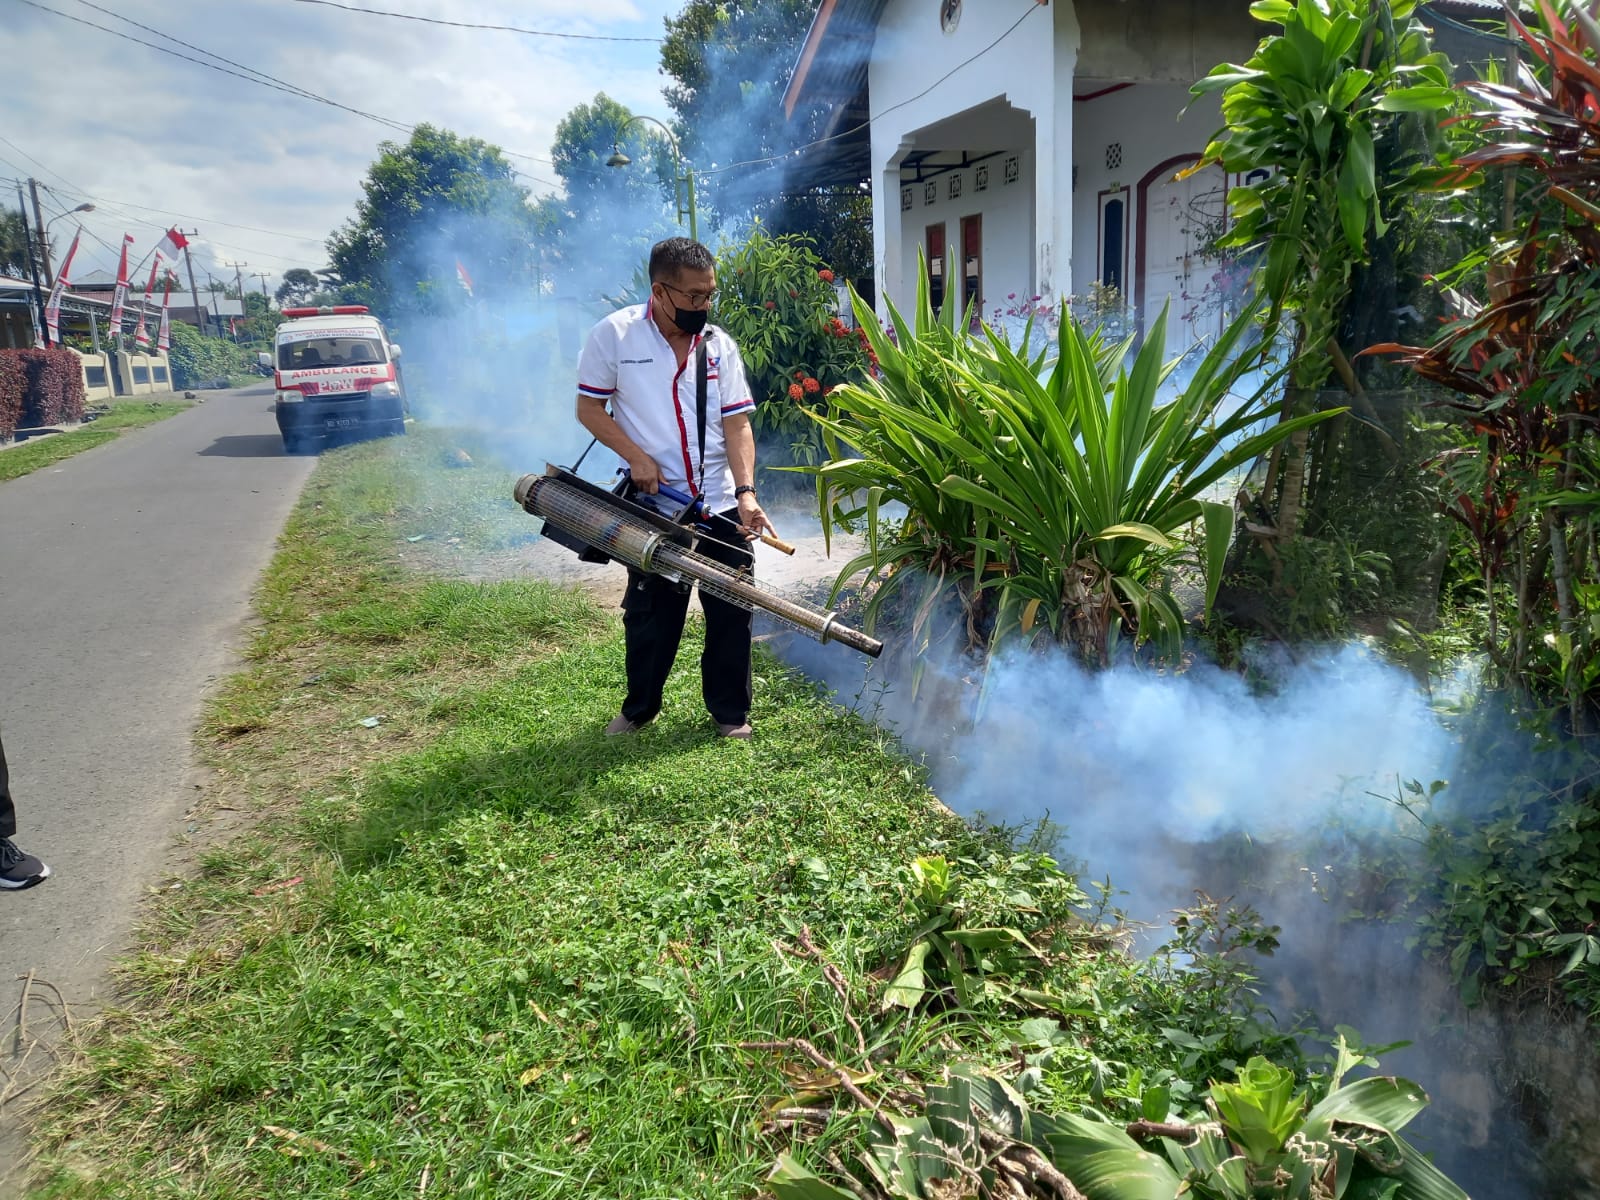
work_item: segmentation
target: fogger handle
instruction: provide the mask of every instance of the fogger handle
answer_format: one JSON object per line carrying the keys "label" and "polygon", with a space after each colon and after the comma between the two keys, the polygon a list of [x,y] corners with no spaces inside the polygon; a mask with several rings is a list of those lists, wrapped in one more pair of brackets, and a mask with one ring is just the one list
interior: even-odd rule
{"label": "fogger handle", "polygon": [[[698,515],[706,518],[709,514],[704,504],[693,497],[677,489],[665,484],[658,484],[658,493],[679,504],[697,506]],[[756,535],[760,542],[792,557],[796,552],[796,547],[768,533],[763,532]]]}

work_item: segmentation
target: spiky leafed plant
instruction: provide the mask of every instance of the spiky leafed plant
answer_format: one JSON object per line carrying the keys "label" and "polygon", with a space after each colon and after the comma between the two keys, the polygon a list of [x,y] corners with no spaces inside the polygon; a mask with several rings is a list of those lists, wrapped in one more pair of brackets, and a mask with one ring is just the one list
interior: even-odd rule
{"label": "spiky leafed plant", "polygon": [[[1231,175],[1255,177],[1260,181],[1232,189],[1227,197],[1233,224],[1218,244],[1261,258],[1258,284],[1268,303],[1268,327],[1275,330],[1282,311],[1292,311],[1296,327],[1285,413],[1307,413],[1336,364],[1348,373],[1348,358],[1335,336],[1350,296],[1352,271],[1368,258],[1371,238],[1383,235],[1401,198],[1415,191],[1417,161],[1408,161],[1393,148],[1407,113],[1435,115],[1453,102],[1447,61],[1431,49],[1428,30],[1416,14],[1416,0],[1260,0],[1249,7],[1254,19],[1282,27],[1282,33],[1265,37],[1246,64],[1222,64],[1191,88],[1196,97],[1220,92],[1224,125],[1186,175],[1216,164]],[[1291,537],[1299,527],[1309,436],[1304,428],[1280,447],[1282,466],[1276,470],[1278,533]]]}
{"label": "spiky leafed plant", "polygon": [[1469,531],[1489,599],[1489,654],[1512,681],[1552,679],[1563,693],[1574,725],[1585,725],[1600,685],[1600,590],[1595,584],[1600,463],[1595,436],[1600,415],[1600,157],[1600,25],[1580,3],[1560,9],[1548,0],[1538,0],[1542,21],[1534,28],[1508,11],[1507,21],[1533,54],[1513,82],[1465,84],[1476,105],[1463,121],[1478,141],[1446,182],[1464,184],[1486,172],[1518,172],[1529,182],[1523,227],[1463,265],[1461,274],[1481,277],[1483,304],[1450,326],[1431,347],[1380,346],[1373,351],[1395,353],[1424,377],[1451,390],[1447,404],[1465,414],[1472,440],[1437,463],[1449,489],[1447,512]]}
{"label": "spiky leafed plant", "polygon": [[[1233,390],[1259,360],[1245,349],[1257,314],[1245,313],[1222,335],[1182,389],[1162,398],[1171,367],[1163,364],[1165,313],[1127,366],[1128,343],[1106,343],[1063,314],[1055,363],[1023,357],[987,325],[973,338],[953,306],[936,316],[924,281],[910,322],[891,304],[891,333],[857,297],[856,312],[881,366],[879,376],[832,392],[829,413],[814,413],[832,461],[813,469],[825,530],[865,523],[867,548],[840,571],[835,591],[860,577],[879,586],[865,615],[874,622],[888,597],[915,586],[914,649],[925,649],[940,598],[958,595],[967,617],[968,649],[994,649],[1009,641],[1049,639],[1071,645],[1088,665],[1104,665],[1120,628],[1172,655],[1181,645],[1184,617],[1162,574],[1186,549],[1184,534],[1195,525],[1208,614],[1234,527],[1234,507],[1209,495],[1214,486],[1280,440],[1333,414],[1306,414],[1251,435],[1268,414],[1267,388],[1238,403]],[[905,506],[905,519],[892,527],[880,518],[887,502]]]}

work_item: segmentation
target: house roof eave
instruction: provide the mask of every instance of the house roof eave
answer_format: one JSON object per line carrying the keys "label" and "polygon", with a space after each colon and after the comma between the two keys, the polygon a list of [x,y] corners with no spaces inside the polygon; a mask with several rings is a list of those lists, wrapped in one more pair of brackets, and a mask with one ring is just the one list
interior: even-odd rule
{"label": "house roof eave", "polygon": [[804,100],[814,103],[835,103],[852,100],[864,90],[877,24],[887,0],[821,0],[784,93],[783,104],[786,119],[791,119]]}

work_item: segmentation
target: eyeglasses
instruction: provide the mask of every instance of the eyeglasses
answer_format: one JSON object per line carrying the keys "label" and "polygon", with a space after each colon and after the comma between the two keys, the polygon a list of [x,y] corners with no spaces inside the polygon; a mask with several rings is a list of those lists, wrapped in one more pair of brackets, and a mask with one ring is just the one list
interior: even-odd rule
{"label": "eyeglasses", "polygon": [[715,288],[708,292],[686,291],[675,287],[662,281],[657,281],[670,292],[684,296],[692,309],[705,309],[716,299],[718,292]]}

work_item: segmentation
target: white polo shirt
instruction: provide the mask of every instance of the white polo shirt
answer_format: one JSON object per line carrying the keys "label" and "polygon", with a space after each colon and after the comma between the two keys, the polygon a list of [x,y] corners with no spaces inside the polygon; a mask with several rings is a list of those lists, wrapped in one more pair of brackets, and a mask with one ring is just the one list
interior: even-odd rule
{"label": "white polo shirt", "polygon": [[673,349],[654,322],[648,302],[621,310],[600,321],[589,335],[577,367],[580,394],[609,402],[611,414],[628,437],[655,461],[666,484],[693,493],[701,476],[697,427],[695,352],[703,340],[707,346],[707,381],[704,484],[706,504],[717,513],[735,506],[734,479],[727,458],[724,419],[754,411],[755,405],[735,342],[725,331],[709,324],[680,368]]}

